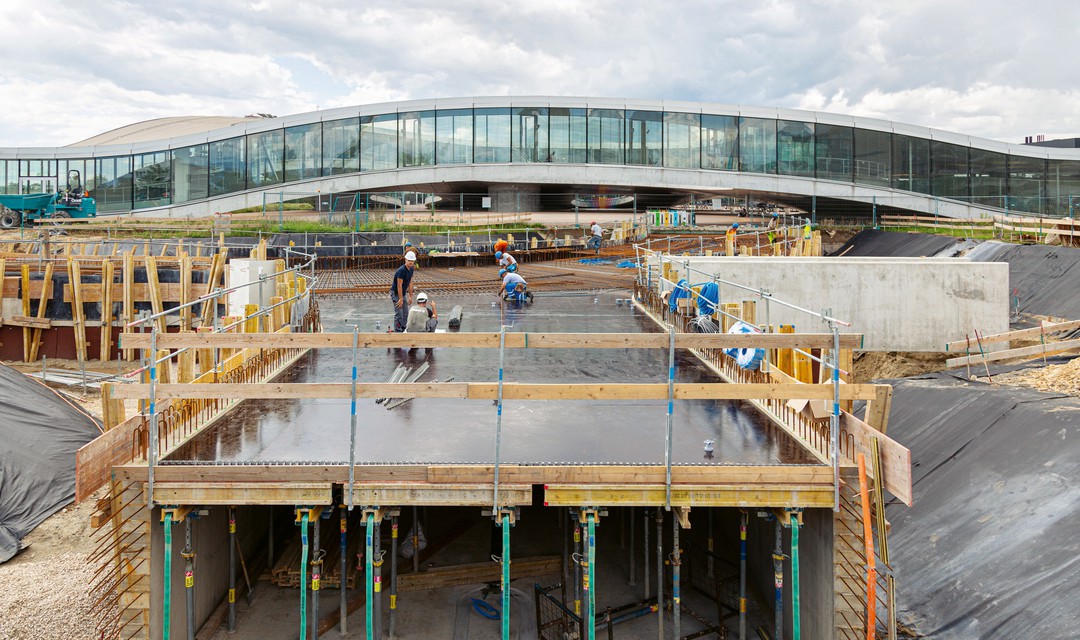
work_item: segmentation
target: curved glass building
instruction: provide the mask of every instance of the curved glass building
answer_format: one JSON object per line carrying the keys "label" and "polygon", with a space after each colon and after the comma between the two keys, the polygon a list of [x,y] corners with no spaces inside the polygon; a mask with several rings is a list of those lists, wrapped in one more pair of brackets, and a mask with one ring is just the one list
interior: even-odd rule
{"label": "curved glass building", "polygon": [[43,148],[0,148],[0,191],[12,193],[55,190],[75,170],[103,213],[161,209],[170,214],[197,215],[262,203],[266,192],[286,190],[329,193],[356,191],[484,188],[493,185],[571,189],[593,186],[718,195],[725,191],[802,204],[818,198],[877,203],[905,210],[969,217],[1002,210],[1063,217],[1080,205],[1080,150],[1008,144],[900,123],[817,112],[699,103],[540,96],[442,99],[365,105],[275,118],[247,119],[226,127],[155,140],[150,126],[139,137],[116,144]]}

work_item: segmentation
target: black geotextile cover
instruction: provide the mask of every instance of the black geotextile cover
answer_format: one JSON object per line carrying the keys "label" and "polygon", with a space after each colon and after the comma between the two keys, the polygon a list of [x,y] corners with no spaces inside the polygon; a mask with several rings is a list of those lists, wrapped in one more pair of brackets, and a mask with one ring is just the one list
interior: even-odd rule
{"label": "black geotextile cover", "polygon": [[1018,312],[1080,320],[1080,295],[1076,294],[1080,286],[1080,249],[1066,247],[1042,245],[1019,245],[997,242],[985,242],[969,252],[968,259],[981,262],[1005,262],[1009,264],[1011,306],[1020,308]]}
{"label": "black geotextile cover", "polygon": [[901,619],[929,638],[1077,638],[1076,610],[1080,605],[1080,581],[1074,577],[1080,552],[1080,398],[1016,387],[1003,387],[962,380],[962,371],[890,381],[894,386],[893,409],[887,434],[911,449],[914,479],[914,505],[891,504],[886,510],[891,524],[890,559],[897,576]]}
{"label": "black geotextile cover", "polygon": [[958,255],[973,244],[963,238],[929,234],[898,232],[889,232],[878,230],[866,229],[855,235],[839,249],[829,255],[839,257],[947,257]]}
{"label": "black geotextile cover", "polygon": [[100,434],[98,424],[45,385],[11,368],[0,365],[0,383],[4,392],[0,397],[0,563],[7,561],[19,551],[20,540],[45,519],[75,499],[75,451]]}

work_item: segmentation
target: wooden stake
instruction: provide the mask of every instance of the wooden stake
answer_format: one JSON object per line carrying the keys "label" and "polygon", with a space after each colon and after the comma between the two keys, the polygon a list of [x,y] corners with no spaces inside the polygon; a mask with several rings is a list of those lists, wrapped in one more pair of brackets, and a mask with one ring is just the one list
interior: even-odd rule
{"label": "wooden stake", "polygon": [[[134,251],[133,249],[123,254],[123,306],[122,310],[124,326],[122,330],[123,333],[133,333],[134,329],[128,326],[134,319],[134,302],[133,295],[134,273]],[[136,353],[134,349],[127,348],[123,350],[123,356],[126,361],[133,361],[136,357]]]}
{"label": "wooden stake", "polygon": [[181,300],[180,319],[181,331],[189,331],[191,328],[191,307],[185,306],[191,299],[192,260],[185,251],[181,257],[181,268],[180,272],[181,292]]}
{"label": "wooden stake", "polygon": [[[22,314],[25,318],[31,315],[30,282],[29,265],[24,263],[21,267],[21,288]],[[30,356],[31,332],[30,327],[23,327],[24,362],[31,362]]]}
{"label": "wooden stake", "polygon": [[82,293],[80,263],[69,255],[68,260],[68,270],[70,282],[72,289],[72,312],[74,323],[75,343],[78,362],[83,362],[87,359],[84,311],[82,304]]}
{"label": "wooden stake", "polygon": [[[50,261],[46,266],[42,288],[42,291],[37,313],[37,318],[44,319],[48,300],[50,299],[52,290],[52,279],[54,268],[54,264]],[[30,352],[30,361],[35,362],[38,356],[42,337],[42,328],[34,329]]]}
{"label": "wooden stake", "polygon": [[[152,314],[158,314],[162,312],[163,308],[155,257],[147,255],[145,259],[150,296]],[[167,324],[165,316],[159,316],[156,321],[158,331],[165,333]]]}
{"label": "wooden stake", "polygon": [[99,359],[103,362],[108,361],[111,357],[113,314],[113,303],[112,286],[114,278],[114,264],[108,257],[102,261],[102,280],[104,288],[101,310],[101,326]]}

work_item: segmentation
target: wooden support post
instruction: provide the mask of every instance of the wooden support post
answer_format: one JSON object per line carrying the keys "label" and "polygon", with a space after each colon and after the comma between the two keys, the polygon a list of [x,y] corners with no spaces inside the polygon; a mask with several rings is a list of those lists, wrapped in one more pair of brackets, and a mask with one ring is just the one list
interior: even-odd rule
{"label": "wooden support post", "polygon": [[243,333],[255,333],[259,332],[259,316],[255,315],[259,312],[259,306],[254,304],[244,305],[244,316],[245,320],[242,326]]}
{"label": "wooden support post", "polygon": [[196,354],[195,349],[189,348],[178,352],[177,356],[178,364],[178,382],[187,384],[193,381],[196,377],[195,368],[195,358]]}
{"label": "wooden support post", "polygon": [[[210,295],[216,288],[216,284],[223,271],[225,260],[225,254],[222,252],[215,253],[211,262],[210,271],[207,280],[206,289],[203,295],[204,297]],[[201,327],[212,327],[218,299],[205,301],[202,305]]]}
{"label": "wooden support post", "polygon": [[752,300],[744,300],[742,303],[742,310],[741,319],[746,323],[752,325],[756,325],[756,301]]}
{"label": "wooden support post", "polygon": [[112,342],[113,307],[113,296],[114,264],[107,256],[102,262],[102,281],[104,289],[101,307],[101,323],[99,359],[104,362],[110,359]]}
{"label": "wooden support post", "polygon": [[[122,272],[123,290],[122,321],[124,325],[122,332],[126,334],[135,332],[133,328],[128,326],[134,319],[134,300],[133,295],[134,273],[134,250],[123,253],[123,268]],[[136,350],[126,347],[123,351],[123,358],[128,361],[133,361],[136,357]]]}
{"label": "wooden support post", "polygon": [[270,323],[268,328],[268,332],[275,332],[285,325],[285,318],[284,311],[285,305],[283,304],[284,298],[280,296],[273,296],[270,301],[273,308],[270,317]]}
{"label": "wooden support post", "polygon": [[[30,279],[29,265],[24,263],[21,267],[21,289],[22,315],[28,318],[31,314]],[[23,330],[23,344],[24,362],[31,362],[31,355],[30,357],[32,332],[30,327],[24,325]]]}
{"label": "wooden support post", "polygon": [[794,353],[794,377],[800,382],[810,384],[814,382],[813,377],[812,362],[808,355],[801,351],[798,351]]}
{"label": "wooden support post", "polygon": [[[198,371],[199,375],[205,374],[213,368],[214,364],[213,354],[215,350],[208,348],[198,348],[197,354]],[[207,326],[202,326],[195,331],[198,333],[209,333],[213,332],[213,327]]]}
{"label": "wooden support post", "polygon": [[[152,314],[160,314],[163,310],[163,305],[155,257],[149,255],[145,257],[145,263],[147,274],[148,287],[150,295],[151,307]],[[156,319],[156,324],[159,332],[165,333],[167,325],[165,315]]]}
{"label": "wooden support post", "polygon": [[126,420],[124,400],[112,397],[112,389],[118,383],[106,382],[101,384],[102,410],[103,425],[105,432],[120,424]]}
{"label": "wooden support post", "polygon": [[180,302],[181,306],[180,313],[180,327],[181,331],[190,331],[192,318],[191,307],[185,305],[191,301],[192,260],[185,251],[180,258],[181,263],[180,278],[181,287]]}
{"label": "wooden support post", "polygon": [[171,368],[171,359],[168,358],[171,354],[171,351],[167,349],[162,349],[157,352],[155,360],[160,360],[157,366],[158,368],[158,379],[162,384],[167,383],[172,381]]}
{"label": "wooden support post", "polygon": [[889,414],[891,409],[892,391],[892,387],[888,385],[875,385],[876,396],[875,399],[867,401],[865,414],[866,418],[865,422],[874,429],[884,434],[886,433]]}
{"label": "wooden support post", "polygon": [[[778,349],[777,358],[777,366],[786,374],[793,377],[795,376],[794,367],[793,350],[789,348]],[[794,325],[780,325],[779,329],[779,333],[795,333]]]}
{"label": "wooden support post", "polygon": [[722,309],[724,313],[721,319],[722,332],[727,332],[734,323],[741,319],[741,305],[738,303],[722,303]]}
{"label": "wooden support post", "polygon": [[79,362],[85,362],[87,355],[84,311],[82,301],[82,293],[80,263],[72,257],[68,256],[68,269],[70,282],[72,289],[72,311],[77,358]]}

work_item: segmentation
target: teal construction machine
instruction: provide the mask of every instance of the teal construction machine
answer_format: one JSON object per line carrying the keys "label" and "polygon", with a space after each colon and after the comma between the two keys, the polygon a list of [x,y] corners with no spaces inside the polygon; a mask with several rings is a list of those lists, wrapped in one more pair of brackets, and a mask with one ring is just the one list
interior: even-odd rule
{"label": "teal construction machine", "polygon": [[69,172],[67,188],[56,193],[28,194],[0,194],[0,228],[10,229],[35,220],[44,219],[61,222],[69,218],[95,218],[97,211],[96,203],[82,187],[79,171],[74,170]]}

